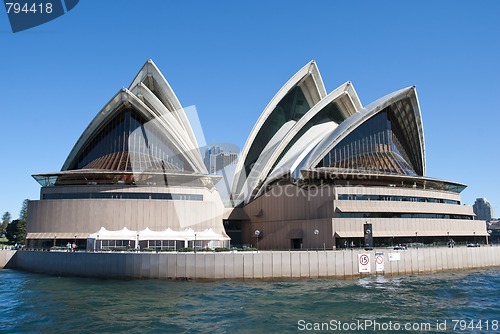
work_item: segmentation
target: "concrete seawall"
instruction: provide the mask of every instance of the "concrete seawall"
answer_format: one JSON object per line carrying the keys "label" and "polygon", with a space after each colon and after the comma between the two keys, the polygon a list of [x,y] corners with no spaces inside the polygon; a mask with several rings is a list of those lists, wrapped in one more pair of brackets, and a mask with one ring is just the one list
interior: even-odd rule
{"label": "concrete seawall", "polygon": [[0,269],[3,269],[8,262],[11,261],[12,258],[16,252],[15,250],[0,250]]}
{"label": "concrete seawall", "polygon": [[206,279],[270,279],[293,278],[316,278],[321,277],[344,278],[357,277],[368,274],[358,272],[358,254],[368,254],[371,259],[368,265],[371,274],[375,274],[375,253],[384,255],[384,271],[379,274],[394,275],[421,273],[500,266],[500,247],[485,247],[475,248],[457,247],[455,248],[423,248],[398,251],[386,249],[379,249],[372,251],[355,250],[333,251],[274,251],[227,253],[92,253],[78,253],[29,251],[23,250],[14,253],[6,267],[16,269],[50,274],[113,278]]}

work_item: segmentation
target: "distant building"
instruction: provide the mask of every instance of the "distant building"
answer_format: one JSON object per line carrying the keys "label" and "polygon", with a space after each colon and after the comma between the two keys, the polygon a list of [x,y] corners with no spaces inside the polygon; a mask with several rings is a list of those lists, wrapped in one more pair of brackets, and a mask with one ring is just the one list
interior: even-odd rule
{"label": "distant building", "polygon": [[218,146],[211,146],[205,153],[204,162],[209,174],[216,174],[217,169],[216,166],[216,157],[219,153],[223,152],[222,148]]}
{"label": "distant building", "polygon": [[494,215],[493,207],[492,206],[488,201],[486,198],[477,198],[473,206],[473,210],[476,215],[476,219],[479,220],[483,220],[490,221]]}
{"label": "distant building", "polygon": [[209,174],[216,174],[220,170],[229,165],[235,163],[238,157],[238,153],[229,152],[225,152],[223,148],[214,145],[208,149],[205,153],[204,162]]}
{"label": "distant building", "polygon": [[237,161],[238,155],[237,153],[229,152],[220,152],[216,157],[216,171],[217,171],[231,164],[235,164]]}
{"label": "distant building", "polygon": [[488,232],[490,236],[490,243],[495,244],[499,244],[500,242],[500,220],[498,219],[493,219],[488,222],[487,221],[488,227]]}

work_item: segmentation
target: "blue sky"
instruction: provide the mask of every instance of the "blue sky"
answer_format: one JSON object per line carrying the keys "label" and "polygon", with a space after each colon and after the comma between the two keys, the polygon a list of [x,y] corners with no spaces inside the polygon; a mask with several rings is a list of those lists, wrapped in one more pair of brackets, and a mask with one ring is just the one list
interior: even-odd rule
{"label": "blue sky", "polygon": [[3,180],[0,192],[0,213],[9,211],[17,218],[23,198],[38,199],[39,187],[30,174],[58,171],[78,138],[95,115],[120,88],[128,85],[146,60],[153,59],[169,82],[184,106],[196,105],[208,142],[230,142],[242,147],[253,125],[271,98],[292,75],[311,59],[316,59],[328,92],[347,81],[352,81],[363,105],[398,89],[416,84],[424,123],[427,156],[427,176],[465,183],[469,186],[462,194],[464,203],[472,204],[477,196],[488,198],[500,216],[498,126],[500,118],[497,97],[500,92],[500,1],[464,2],[450,1],[283,1],[228,2],[139,0],[82,0],[74,9],[56,20],[30,30],[12,34],[4,8],[0,7],[0,91],[3,128],[0,132],[0,166]]}

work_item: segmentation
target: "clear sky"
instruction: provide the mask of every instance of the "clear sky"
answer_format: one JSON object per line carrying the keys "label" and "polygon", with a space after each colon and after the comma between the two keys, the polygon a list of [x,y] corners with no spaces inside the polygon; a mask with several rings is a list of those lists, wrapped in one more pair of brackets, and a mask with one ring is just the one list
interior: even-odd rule
{"label": "clear sky", "polygon": [[498,124],[500,120],[497,98],[500,92],[500,1],[247,1],[220,1],[82,0],[73,10],[49,23],[15,34],[11,32],[4,6],[0,6],[0,104],[2,120],[0,159],[2,182],[0,193],[0,213],[8,211],[17,219],[23,198],[38,199],[40,188],[30,174],[59,171],[75,142],[96,114],[121,87],[128,85],[146,60],[153,59],[169,82],[184,106],[196,106],[208,142],[231,142],[242,148],[253,125],[271,98],[292,75],[310,60],[316,60],[328,92],[347,81],[351,81],[364,105],[398,89],[416,84],[423,118],[426,144],[427,176],[465,183],[469,186],[462,194],[464,203],[473,204],[475,197],[487,197],[496,209],[495,215],[500,216]]}

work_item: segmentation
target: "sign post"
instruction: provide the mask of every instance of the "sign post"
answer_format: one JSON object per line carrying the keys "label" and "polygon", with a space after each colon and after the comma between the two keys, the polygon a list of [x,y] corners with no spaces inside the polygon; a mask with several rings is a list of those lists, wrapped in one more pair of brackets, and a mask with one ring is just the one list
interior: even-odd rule
{"label": "sign post", "polygon": [[370,258],[370,254],[366,253],[361,253],[363,254],[358,254],[358,269],[359,273],[370,273],[370,269],[371,263],[370,265],[371,260]]}
{"label": "sign post", "polygon": [[376,271],[377,273],[384,272],[385,270],[385,263],[384,254],[382,253],[376,253],[375,256],[375,265]]}

